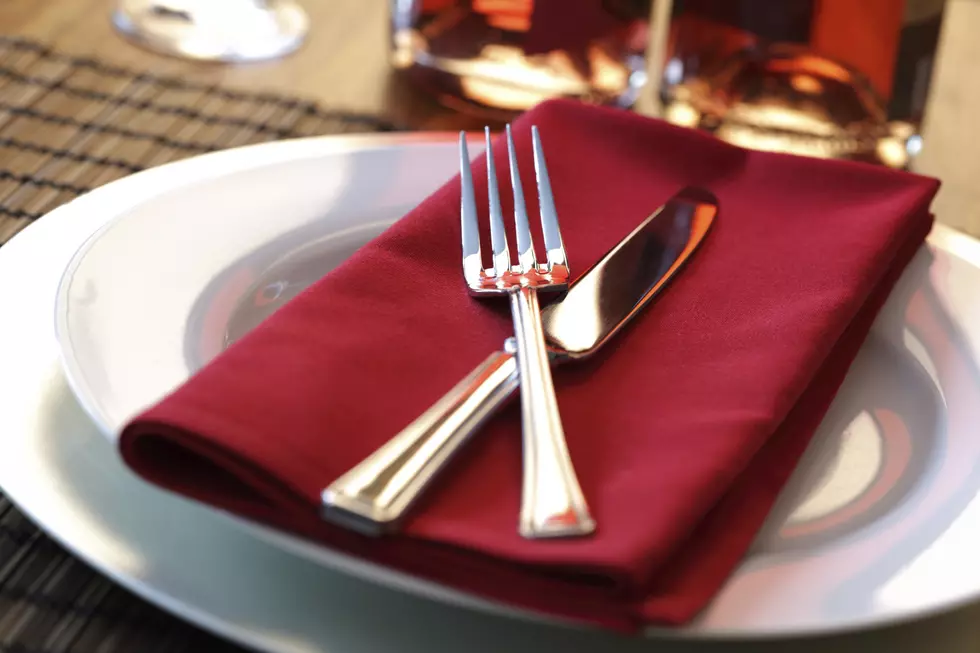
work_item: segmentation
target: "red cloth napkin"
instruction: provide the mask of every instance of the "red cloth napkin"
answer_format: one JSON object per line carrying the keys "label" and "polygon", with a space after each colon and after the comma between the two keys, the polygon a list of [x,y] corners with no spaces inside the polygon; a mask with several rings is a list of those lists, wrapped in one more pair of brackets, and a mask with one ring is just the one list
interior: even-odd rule
{"label": "red cloth napkin", "polygon": [[[171,490],[378,562],[510,604],[619,629],[634,629],[647,622],[679,624],[689,620],[710,600],[742,557],[827,408],[888,292],[932,226],[928,205],[939,185],[935,180],[875,167],[741,150],[708,136],[629,113],[557,100],[540,105],[513,124],[526,193],[534,188],[529,126],[539,125],[573,274],[581,273],[682,186],[701,185],[718,195],[721,213],[700,250],[664,294],[591,361],[561,367],[554,374],[569,445],[584,491],[600,528],[592,539],[526,542],[516,534],[522,461],[518,401],[489,424],[424,499],[401,536],[374,540],[321,522],[317,514],[321,489],[405,426],[513,333],[506,299],[472,299],[465,291],[460,269],[459,179],[453,179],[374,241],[284,307],[125,429],[119,445],[128,464],[145,478]],[[483,162],[474,169],[479,206],[487,206]],[[499,179],[507,180],[506,152],[499,138],[495,144]]]}

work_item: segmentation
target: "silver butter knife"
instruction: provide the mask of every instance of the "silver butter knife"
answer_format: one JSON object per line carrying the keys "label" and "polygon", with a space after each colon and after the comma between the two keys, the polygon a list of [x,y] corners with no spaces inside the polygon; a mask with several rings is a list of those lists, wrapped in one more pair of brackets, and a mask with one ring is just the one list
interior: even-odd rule
{"label": "silver butter knife", "polygon": [[[493,353],[417,419],[356,466],[337,479],[322,491],[321,517],[329,521],[366,534],[379,535],[396,531],[413,503],[474,432],[510,399],[519,386],[513,339],[508,339],[503,351]],[[717,199],[704,189],[689,187],[676,194],[573,283],[563,297],[540,311],[552,365],[586,358],[594,354],[660,292],[698,248],[719,213]]]}

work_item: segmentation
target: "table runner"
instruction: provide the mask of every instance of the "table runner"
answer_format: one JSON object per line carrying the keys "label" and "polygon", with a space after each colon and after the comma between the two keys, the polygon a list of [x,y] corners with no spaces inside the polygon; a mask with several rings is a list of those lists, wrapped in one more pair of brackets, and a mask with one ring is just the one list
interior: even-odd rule
{"label": "table runner", "polygon": [[[39,42],[0,36],[0,246],[28,224],[63,203],[98,186],[143,169],[200,153],[253,143],[313,135],[395,130],[395,126],[381,118],[326,108],[307,100],[265,93],[242,92],[187,78],[163,77],[57,51]],[[0,493],[0,653],[74,653],[238,651],[238,647],[219,640],[159,610],[99,574],[45,536]]]}

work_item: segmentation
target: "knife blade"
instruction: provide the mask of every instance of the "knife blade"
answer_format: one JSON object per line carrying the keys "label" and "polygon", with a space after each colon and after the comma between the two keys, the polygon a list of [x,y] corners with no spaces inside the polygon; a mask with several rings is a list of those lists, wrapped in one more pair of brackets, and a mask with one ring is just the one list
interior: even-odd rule
{"label": "knife blade", "polygon": [[[508,339],[503,351],[495,352],[408,426],[321,492],[321,515],[325,520],[368,535],[380,535],[396,531],[413,504],[468,440],[517,390],[519,383],[512,339]],[[578,278],[563,297],[541,311],[552,366],[594,355],[666,287],[701,244],[718,214],[718,200],[707,190],[690,186],[677,193]]]}

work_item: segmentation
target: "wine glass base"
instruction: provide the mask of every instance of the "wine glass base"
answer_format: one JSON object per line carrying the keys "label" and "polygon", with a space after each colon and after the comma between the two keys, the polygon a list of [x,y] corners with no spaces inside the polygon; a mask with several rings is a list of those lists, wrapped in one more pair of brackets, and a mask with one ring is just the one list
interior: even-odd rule
{"label": "wine glass base", "polygon": [[167,55],[205,61],[242,62],[257,61],[281,57],[294,51],[302,44],[308,31],[309,23],[306,13],[294,0],[120,0],[113,15],[114,26],[127,37],[145,48]]}

